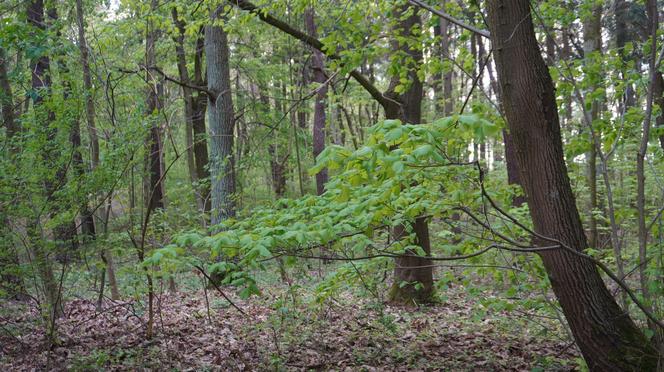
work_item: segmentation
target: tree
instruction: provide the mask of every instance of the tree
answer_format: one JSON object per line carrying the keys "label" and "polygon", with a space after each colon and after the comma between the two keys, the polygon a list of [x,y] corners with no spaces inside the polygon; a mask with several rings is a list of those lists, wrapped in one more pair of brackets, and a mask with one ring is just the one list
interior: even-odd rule
{"label": "tree", "polygon": [[208,90],[212,93],[208,98],[208,116],[211,144],[211,174],[212,224],[217,225],[224,220],[235,216],[235,176],[233,152],[234,140],[234,119],[231,87],[228,39],[227,33],[220,24],[223,20],[220,15],[224,8],[219,8],[211,11],[210,24],[205,27],[205,53],[207,61],[207,70]]}
{"label": "tree", "polygon": [[[591,128],[587,128],[591,144],[590,149],[586,155],[588,159],[588,168],[589,202],[589,225],[590,233],[588,239],[589,246],[593,248],[597,248],[598,242],[598,236],[597,219],[594,213],[598,207],[597,184],[597,150],[594,144],[595,136],[600,136],[597,132]],[[590,14],[583,19],[584,45],[583,47],[586,66],[597,62],[597,56],[601,55],[601,29],[602,9],[601,5],[596,4],[590,10]],[[598,99],[593,99],[591,103],[590,116],[592,126],[600,116],[602,102]],[[588,78],[593,81],[588,88],[592,92],[599,88],[599,84],[593,80],[599,77],[593,74]],[[620,263],[622,261],[617,257]]]}
{"label": "tree", "polygon": [[[434,91],[436,99],[436,103],[437,111],[446,116],[452,115],[454,106],[452,94],[453,84],[453,74],[450,61],[450,42],[451,38],[450,33],[450,21],[440,16],[438,21],[434,27],[434,36],[439,36],[440,40],[438,57],[442,62],[442,73],[439,73],[434,76],[434,82],[436,85]],[[447,1],[443,0],[440,8],[445,9]]]}
{"label": "tree", "polygon": [[[419,123],[421,119],[421,105],[423,88],[417,72],[422,60],[422,52],[412,39],[414,33],[421,28],[421,22],[416,7],[404,4],[393,6],[394,37],[391,41],[391,48],[403,58],[399,61],[406,64],[404,71],[408,84],[401,84],[401,76],[393,76],[386,92],[381,92],[370,80],[355,69],[348,74],[357,81],[383,109],[386,119],[397,119],[407,123]],[[430,260],[425,257],[430,253],[430,248],[427,219],[423,217],[417,219],[409,226],[399,226],[392,231],[394,238],[401,239],[410,229],[414,233],[417,243],[426,254],[421,257],[414,257],[410,254],[396,260],[394,284],[390,292],[391,301],[407,303],[431,301],[433,292],[433,266]],[[259,19],[294,37],[321,52],[325,51],[324,45],[321,41],[262,11],[249,1],[240,0],[232,2],[233,5],[256,15]],[[339,60],[339,56],[335,54],[327,54],[328,59]]]}
{"label": "tree", "polygon": [[[313,49],[313,53],[310,64],[314,82],[319,84],[314,103],[313,136],[313,153],[315,159],[325,148],[326,130],[326,103],[327,89],[324,67],[323,53],[319,50]],[[304,15],[306,29],[310,37],[317,38],[317,29],[315,21],[315,9],[311,6],[306,9]],[[316,182],[316,189],[318,196],[324,192],[324,186],[328,179],[328,172],[326,168],[315,174]]]}
{"label": "tree", "polygon": [[176,61],[182,92],[182,96],[184,103],[185,135],[186,141],[187,163],[191,180],[195,190],[195,196],[201,210],[209,213],[210,207],[209,192],[206,186],[208,181],[209,173],[207,169],[208,156],[207,151],[207,142],[205,138],[205,114],[207,97],[199,90],[192,89],[191,85],[201,87],[205,84],[202,77],[201,62],[203,48],[201,35],[197,39],[195,44],[194,63],[194,80],[191,79],[188,71],[185,48],[185,21],[179,15],[176,7],[172,7],[171,12],[172,19],[176,27],[176,33],[173,38],[175,43]]}
{"label": "tree", "polygon": [[[391,47],[394,53],[402,53],[403,59],[399,62],[405,65],[407,83],[405,87],[403,83],[403,76],[395,75],[391,78],[389,87],[385,95],[392,104],[385,107],[385,118],[390,119],[399,119],[406,123],[417,124],[421,122],[421,106],[423,94],[423,85],[417,73],[423,58],[421,49],[414,45],[412,38],[422,25],[420,17],[416,8],[408,5],[398,5],[393,8],[395,24],[393,31],[395,35],[391,41]],[[418,257],[409,251],[405,256],[395,259],[394,281],[390,293],[390,299],[395,302],[408,303],[422,303],[431,302],[433,295],[433,262],[426,258],[431,252],[429,237],[428,224],[425,217],[418,217],[411,226],[401,225],[394,228],[393,239],[403,239],[408,229],[412,229],[416,238],[416,243],[425,253],[425,257]]]}
{"label": "tree", "polygon": [[526,193],[537,244],[544,245],[554,242],[562,248],[539,253],[552,286],[575,338],[588,365],[591,370],[654,370],[657,363],[657,353],[630,317],[621,310],[606,287],[595,264],[571,252],[580,252],[588,247],[570,183],[563,154],[561,135],[553,83],[539,49],[530,13],[530,2],[523,0],[488,1],[488,22],[495,53],[495,60],[502,92],[504,109],[515,147],[523,186]]}
{"label": "tree", "polygon": [[[146,78],[148,85],[146,95],[146,107],[145,114],[149,124],[149,131],[146,141],[146,145],[145,166],[146,176],[144,184],[144,195],[146,210],[164,209],[163,164],[161,130],[158,118],[158,112],[161,108],[162,102],[161,93],[163,89],[162,83],[151,68],[156,66],[156,45],[159,35],[159,31],[153,21],[148,21],[145,39],[145,54]],[[159,0],[151,0],[151,9],[154,10],[158,7]]]}

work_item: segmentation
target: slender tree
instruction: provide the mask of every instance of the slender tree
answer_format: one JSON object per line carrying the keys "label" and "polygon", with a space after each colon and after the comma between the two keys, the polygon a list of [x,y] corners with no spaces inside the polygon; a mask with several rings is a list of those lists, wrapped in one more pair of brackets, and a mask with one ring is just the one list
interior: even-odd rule
{"label": "slender tree", "polygon": [[[324,59],[323,54],[320,50],[313,49],[313,53],[310,64],[312,72],[313,82],[320,84],[317,91],[314,104],[313,135],[313,153],[315,159],[325,148],[326,130],[326,107],[327,109],[326,98],[328,89],[324,70]],[[304,16],[307,33],[313,38],[317,38],[317,28],[315,20],[315,12],[314,8],[310,6],[305,11]],[[324,192],[324,187],[328,179],[328,170],[325,168],[316,174],[316,189],[318,196]]]}
{"label": "slender tree", "polygon": [[[595,136],[599,136],[598,131],[586,129],[591,144],[590,149],[586,154],[587,158],[587,176],[589,188],[589,232],[588,243],[591,248],[597,248],[598,233],[597,220],[595,214],[598,207],[597,184],[597,150],[594,144]],[[601,52],[601,27],[602,5],[595,3],[590,12],[583,20],[584,46],[583,44],[584,56],[586,65],[590,65],[600,62],[596,58]],[[598,99],[593,99],[591,103],[590,114],[591,121],[590,125],[593,125],[600,115],[602,102]],[[599,77],[589,73],[588,80],[593,80],[588,89],[592,92],[598,88],[599,84],[593,81]],[[587,69],[592,70],[591,65]]]}
{"label": "slender tree", "polygon": [[[146,155],[145,160],[146,178],[144,184],[144,195],[146,208],[149,210],[164,209],[164,192],[162,172],[163,168],[162,164],[163,163],[161,129],[159,123],[157,112],[161,107],[161,99],[160,94],[163,88],[162,83],[152,70],[156,65],[156,45],[159,35],[159,31],[152,21],[148,21],[146,34],[145,51],[146,80],[148,84],[146,95],[146,117],[149,123],[149,131],[146,141]],[[156,9],[158,5],[158,0],[152,0],[151,9]]]}

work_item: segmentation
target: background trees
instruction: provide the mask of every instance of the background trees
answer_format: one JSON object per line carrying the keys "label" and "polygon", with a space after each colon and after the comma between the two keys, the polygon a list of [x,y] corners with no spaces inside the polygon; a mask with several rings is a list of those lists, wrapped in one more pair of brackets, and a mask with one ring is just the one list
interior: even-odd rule
{"label": "background trees", "polygon": [[[619,355],[613,366],[655,363],[651,343],[657,341],[662,302],[662,155],[663,150],[661,3],[626,1],[523,2],[381,1],[375,2],[247,1],[190,3],[173,1],[33,1],[9,1],[0,6],[0,100],[2,115],[0,177],[0,259],[3,297],[30,298],[49,320],[50,334],[57,335],[57,318],[71,298],[94,296],[103,310],[108,282],[112,299],[137,298],[153,322],[162,284],[174,291],[178,283],[187,288],[194,272],[215,275],[247,298],[268,286],[258,284],[275,269],[295,297],[300,286],[322,303],[346,287],[364,290],[378,301],[389,300],[410,305],[434,302],[458,279],[470,289],[470,278],[492,278],[487,285],[501,295],[487,305],[540,311],[553,318],[562,314],[590,368],[604,368],[609,356]],[[469,260],[463,269],[436,269],[447,261]],[[615,279],[596,267],[598,262],[615,273]],[[318,272],[317,285],[302,281]],[[316,269],[312,258],[330,263]]]}

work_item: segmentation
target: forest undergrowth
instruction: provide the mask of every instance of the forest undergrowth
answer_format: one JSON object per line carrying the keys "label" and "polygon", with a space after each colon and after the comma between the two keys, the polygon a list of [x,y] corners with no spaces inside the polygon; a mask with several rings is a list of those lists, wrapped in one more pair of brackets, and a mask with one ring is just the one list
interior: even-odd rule
{"label": "forest undergrowth", "polygon": [[78,299],[66,303],[64,318],[57,320],[58,344],[49,350],[39,312],[25,303],[3,301],[0,317],[0,369],[17,371],[44,370],[357,370],[371,371],[392,370],[468,370],[519,371],[578,370],[578,353],[555,317],[538,312],[500,310],[487,304],[487,300],[499,294],[481,285],[479,278],[472,285],[474,292],[460,282],[451,284],[439,295],[437,304],[419,308],[389,305],[375,298],[347,290],[315,306],[307,305],[313,295],[297,284],[266,286],[264,292],[247,300],[237,298],[230,287],[222,290],[244,314],[230,305],[216,290],[172,293],[165,292],[157,297],[155,335],[150,341],[145,338],[143,329],[147,320],[143,302],[124,299],[119,301],[105,300],[100,311],[92,300]]}

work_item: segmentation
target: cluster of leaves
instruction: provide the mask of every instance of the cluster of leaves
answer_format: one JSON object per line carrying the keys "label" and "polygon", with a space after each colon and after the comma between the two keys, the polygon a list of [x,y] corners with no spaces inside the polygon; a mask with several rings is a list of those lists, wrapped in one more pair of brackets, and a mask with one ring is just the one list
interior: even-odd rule
{"label": "cluster of leaves", "polygon": [[[330,146],[318,157],[317,165],[309,171],[315,173],[326,167],[334,174],[327,184],[325,193],[319,196],[309,195],[296,199],[282,199],[269,206],[254,208],[250,214],[240,219],[229,219],[214,228],[219,232],[207,237],[201,231],[177,235],[172,244],[154,251],[145,264],[162,265],[165,260],[179,257],[190,248],[195,252],[210,252],[212,261],[221,257],[225,260],[211,264],[207,269],[224,274],[226,283],[243,287],[241,294],[247,296],[258,292],[255,281],[246,273],[251,270],[264,268],[266,262],[282,256],[288,257],[287,262],[294,262],[297,257],[311,258],[315,249],[325,248],[325,255],[336,259],[349,260],[370,256],[387,257],[410,251],[424,253],[411,235],[392,243],[379,232],[398,225],[409,226],[408,222],[418,217],[445,218],[453,214],[456,207],[478,208],[483,204],[476,164],[462,161],[469,139],[496,135],[501,128],[477,115],[455,115],[429,124],[407,125],[395,120],[386,120],[370,128],[366,145],[354,151],[338,146]],[[344,281],[352,279],[352,270],[338,270],[337,274],[344,277]],[[509,193],[493,187],[498,197],[509,197]],[[331,287],[324,284],[318,288],[326,293]]]}

